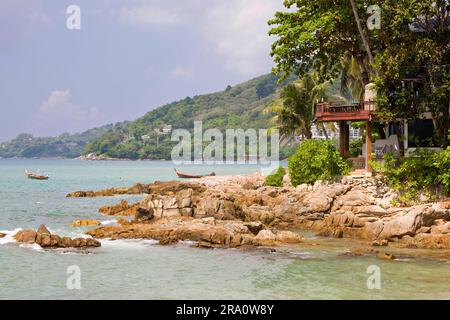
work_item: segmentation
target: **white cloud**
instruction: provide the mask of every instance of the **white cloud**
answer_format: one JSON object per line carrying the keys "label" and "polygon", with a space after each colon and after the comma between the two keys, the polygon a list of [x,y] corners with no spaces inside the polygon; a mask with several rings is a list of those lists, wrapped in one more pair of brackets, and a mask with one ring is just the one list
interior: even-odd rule
{"label": "white cloud", "polygon": [[[211,50],[218,55],[225,70],[245,77],[258,75],[269,71],[273,64],[272,58],[269,56],[271,43],[275,40],[267,35],[270,28],[266,22],[273,17],[276,11],[286,10],[281,1],[271,0],[223,0],[219,1],[197,0],[173,0],[169,3],[155,0],[151,5],[138,5],[122,8],[118,15],[119,20],[133,26],[152,31],[152,27],[159,26],[177,26],[180,30],[180,36],[184,30],[180,28],[192,28],[206,41],[201,46]],[[185,72],[174,72],[173,76],[181,75],[186,74]]]}
{"label": "white cloud", "polygon": [[183,78],[190,79],[194,75],[194,71],[192,68],[186,67],[175,67],[171,72],[171,77],[176,78]]}
{"label": "white cloud", "polygon": [[136,6],[129,8],[123,8],[120,13],[120,18],[122,21],[138,27],[144,28],[148,28],[157,25],[161,25],[165,26],[170,25],[175,25],[182,24],[186,22],[187,16],[182,13],[176,8],[166,6],[146,5],[144,6]]}
{"label": "white cloud", "polygon": [[45,13],[40,11],[34,11],[28,14],[28,18],[31,22],[40,23],[49,23],[51,20],[49,16]]}
{"label": "white cloud", "polygon": [[48,98],[41,104],[34,118],[36,122],[34,122],[38,130],[53,134],[64,132],[73,132],[83,130],[91,127],[99,122],[99,119],[103,117],[97,108],[83,108],[71,102],[71,94],[70,90],[57,90],[52,92]]}
{"label": "white cloud", "polygon": [[268,0],[229,0],[211,8],[206,12],[202,24],[202,29],[210,43],[214,46],[214,50],[224,58],[224,68],[242,75],[254,75],[269,71],[272,61],[269,55],[270,49],[270,45],[273,40],[268,35],[269,28],[267,21],[272,18],[275,12],[283,9],[282,3],[278,1]]}

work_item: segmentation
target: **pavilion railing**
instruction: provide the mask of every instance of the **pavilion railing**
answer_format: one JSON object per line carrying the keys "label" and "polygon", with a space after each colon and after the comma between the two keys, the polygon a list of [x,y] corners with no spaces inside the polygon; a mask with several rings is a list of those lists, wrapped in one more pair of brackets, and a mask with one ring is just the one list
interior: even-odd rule
{"label": "pavilion railing", "polygon": [[321,102],[316,104],[315,109],[315,113],[358,113],[375,111],[375,102],[371,101],[361,101],[356,103],[345,104],[334,102]]}

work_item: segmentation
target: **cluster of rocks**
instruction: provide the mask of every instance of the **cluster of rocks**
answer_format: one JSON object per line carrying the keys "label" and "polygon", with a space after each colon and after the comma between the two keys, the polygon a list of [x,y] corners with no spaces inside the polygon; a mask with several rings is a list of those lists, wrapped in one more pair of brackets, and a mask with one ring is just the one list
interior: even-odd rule
{"label": "cluster of rocks", "polygon": [[[397,207],[392,204],[397,195],[378,177],[349,176],[332,183],[318,182],[313,185],[290,186],[288,177],[284,179],[285,186],[279,188],[264,186],[264,177],[258,174],[223,177],[207,177],[186,182],[162,182],[123,189],[127,193],[145,193],[149,194],[138,204],[130,205],[125,202],[104,211],[134,213],[134,220],[117,226],[100,228],[89,232],[93,237],[132,238],[147,237],[161,239],[163,243],[181,240],[208,241],[208,236],[203,236],[207,229],[222,234],[220,241],[209,241],[212,245],[260,244],[257,239],[259,233],[273,239],[269,232],[275,235],[275,242],[282,242],[274,230],[281,230],[299,228],[316,231],[321,235],[326,236],[353,238],[370,241],[376,246],[397,245],[401,246],[427,248],[450,248],[450,204],[447,202],[423,204],[410,207]],[[262,227],[257,234],[251,230],[243,233],[237,232],[227,241],[230,230],[224,226],[230,223],[243,225],[249,229],[248,222]],[[214,224],[203,223],[205,218],[213,218]],[[238,234],[241,240],[230,241],[234,236],[238,240]],[[187,230],[193,230],[190,234]]]}
{"label": "cluster of rocks", "polygon": [[79,248],[98,247],[102,246],[98,240],[91,238],[78,238],[60,237],[59,235],[53,234],[44,226],[46,225],[42,225],[36,230],[22,230],[18,232],[13,236],[15,240],[20,243],[37,244],[44,248],[49,248],[53,249],[58,248]]}
{"label": "cluster of rocks", "polygon": [[191,183],[175,182],[161,182],[157,181],[153,183],[147,184],[137,183],[130,187],[112,188],[95,191],[91,190],[87,191],[77,191],[67,194],[66,197],[73,198],[96,197],[105,197],[119,195],[135,195],[146,194],[175,193],[180,191],[188,187],[192,187],[199,190],[205,188],[202,186],[197,184],[193,185]]}
{"label": "cluster of rocks", "polygon": [[118,226],[110,226],[102,227],[86,232],[91,236],[97,238],[124,239],[154,239],[159,240],[160,244],[169,244],[187,240],[196,242],[197,247],[207,248],[226,247],[273,245],[281,243],[297,243],[301,241],[302,237],[294,232],[263,229],[262,224],[254,223],[247,223],[240,221],[235,221],[217,220],[212,217],[200,219],[195,219],[187,217],[172,217],[156,219],[151,223],[130,223]]}

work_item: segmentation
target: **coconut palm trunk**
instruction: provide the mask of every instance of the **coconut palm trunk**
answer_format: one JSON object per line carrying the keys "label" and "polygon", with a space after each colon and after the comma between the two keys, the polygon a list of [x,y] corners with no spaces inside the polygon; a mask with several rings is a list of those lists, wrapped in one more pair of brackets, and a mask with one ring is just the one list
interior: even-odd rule
{"label": "coconut palm trunk", "polygon": [[[355,0],[350,0],[356,24],[366,52],[367,54],[370,65],[373,66],[374,64],[374,58],[367,38],[362,27],[356,5]],[[371,68],[374,73],[376,74],[376,71]]]}

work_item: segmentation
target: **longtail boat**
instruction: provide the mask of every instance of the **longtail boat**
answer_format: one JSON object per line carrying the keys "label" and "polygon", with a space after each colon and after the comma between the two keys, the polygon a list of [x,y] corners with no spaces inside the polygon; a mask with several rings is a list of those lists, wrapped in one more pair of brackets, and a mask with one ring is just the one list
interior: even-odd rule
{"label": "longtail boat", "polygon": [[174,169],[176,173],[179,178],[183,178],[187,179],[194,178],[200,178],[208,176],[214,176],[216,175],[215,172],[212,172],[208,174],[202,175],[193,175],[181,173]]}
{"label": "longtail boat", "polygon": [[38,180],[47,180],[49,179],[49,175],[41,175],[30,172],[26,170],[25,169],[25,174],[28,178]]}

